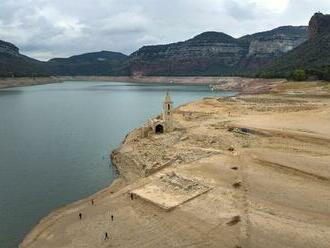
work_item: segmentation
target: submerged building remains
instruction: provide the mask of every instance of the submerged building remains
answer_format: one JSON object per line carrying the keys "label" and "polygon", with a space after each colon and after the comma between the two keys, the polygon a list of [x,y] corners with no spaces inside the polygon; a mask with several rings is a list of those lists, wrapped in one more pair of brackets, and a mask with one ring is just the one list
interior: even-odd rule
{"label": "submerged building remains", "polygon": [[142,138],[147,137],[148,137],[150,133],[159,134],[163,133],[167,133],[173,131],[173,124],[172,115],[173,103],[169,94],[169,92],[167,92],[163,104],[163,111],[161,115],[159,117],[149,120],[147,124],[144,125],[141,129],[141,134]]}

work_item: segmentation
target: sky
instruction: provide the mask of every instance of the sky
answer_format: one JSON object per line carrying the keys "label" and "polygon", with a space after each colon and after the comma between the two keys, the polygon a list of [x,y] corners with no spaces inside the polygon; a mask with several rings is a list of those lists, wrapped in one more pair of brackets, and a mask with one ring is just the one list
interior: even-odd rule
{"label": "sky", "polygon": [[206,31],[217,31],[226,33],[237,38],[244,35],[272,29],[284,25],[307,25],[310,18],[315,12],[320,11],[325,14],[330,12],[330,0],[1,0],[0,7],[0,40],[8,41],[19,47],[22,53],[37,59],[46,60],[56,57],[66,57],[78,54],[104,50],[121,52],[128,55],[144,45],[163,44],[186,40]]}

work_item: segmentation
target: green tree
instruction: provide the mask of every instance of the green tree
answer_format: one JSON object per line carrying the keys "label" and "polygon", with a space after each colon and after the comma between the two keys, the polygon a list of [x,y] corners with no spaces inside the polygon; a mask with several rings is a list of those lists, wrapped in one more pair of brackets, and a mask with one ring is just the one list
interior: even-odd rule
{"label": "green tree", "polygon": [[298,81],[303,81],[307,79],[307,75],[305,71],[306,70],[301,69],[297,69],[293,71],[291,75],[292,79]]}

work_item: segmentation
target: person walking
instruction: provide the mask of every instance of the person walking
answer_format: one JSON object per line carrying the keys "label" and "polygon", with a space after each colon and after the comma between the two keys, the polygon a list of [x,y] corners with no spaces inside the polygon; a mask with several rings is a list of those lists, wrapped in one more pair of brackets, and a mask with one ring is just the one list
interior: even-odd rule
{"label": "person walking", "polygon": [[92,199],[91,202],[92,205],[94,205],[94,199]]}
{"label": "person walking", "polygon": [[109,238],[108,234],[109,233],[105,232],[104,240],[108,240]]}
{"label": "person walking", "polygon": [[111,216],[111,221],[115,220],[114,219],[114,216],[112,214]]}
{"label": "person walking", "polygon": [[81,221],[82,217],[82,213],[79,213],[79,218]]}

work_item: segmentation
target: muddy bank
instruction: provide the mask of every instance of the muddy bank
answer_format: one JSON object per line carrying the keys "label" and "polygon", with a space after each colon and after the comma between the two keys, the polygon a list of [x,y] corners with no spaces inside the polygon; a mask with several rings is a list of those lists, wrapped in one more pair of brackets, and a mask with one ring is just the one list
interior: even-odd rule
{"label": "muddy bank", "polygon": [[0,89],[3,88],[8,88],[25,86],[40,85],[45,84],[58,83],[64,81],[60,78],[56,77],[34,77],[36,78],[28,77],[23,77],[21,78],[0,78]]}

